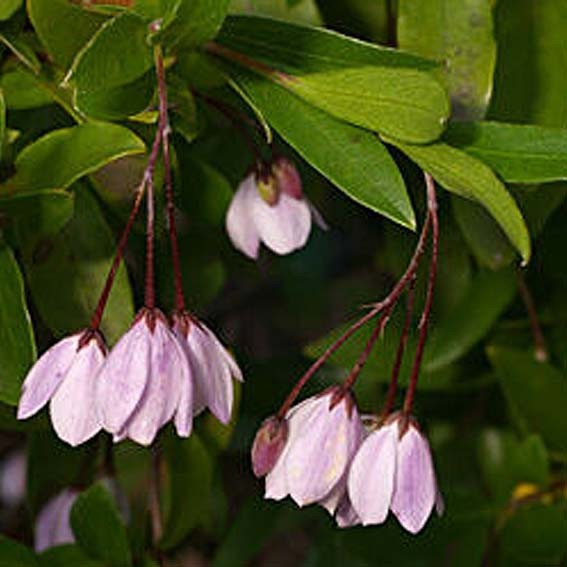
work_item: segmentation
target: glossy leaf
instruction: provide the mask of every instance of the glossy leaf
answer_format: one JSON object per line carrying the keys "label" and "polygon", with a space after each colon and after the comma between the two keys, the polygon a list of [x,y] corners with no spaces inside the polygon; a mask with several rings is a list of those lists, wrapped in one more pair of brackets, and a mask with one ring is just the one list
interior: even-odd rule
{"label": "glossy leaf", "polygon": [[128,11],[105,22],[87,44],[81,49],[74,62],[69,77],[74,81],[79,92],[93,93],[99,91],[107,91],[131,83],[143,75],[152,67],[153,61],[151,48],[147,41],[148,30],[145,21]]}
{"label": "glossy leaf", "polygon": [[540,434],[550,450],[567,452],[567,439],[564,434],[567,429],[567,415],[562,409],[567,405],[567,378],[557,369],[548,363],[537,362],[532,354],[524,351],[495,347],[490,347],[487,353],[497,373],[506,398],[514,415],[518,416],[526,430]]}
{"label": "glossy leaf", "polygon": [[[88,325],[107,276],[115,249],[114,239],[96,201],[85,187],[79,187],[75,196],[75,213],[71,221],[56,236],[39,239],[33,227],[24,221],[18,225],[18,239],[21,245],[26,278],[35,304],[42,319],[57,336],[68,334]],[[121,266],[113,287],[102,324],[102,329],[108,341],[112,343],[129,327],[133,317],[133,307],[132,294],[125,270]]]}
{"label": "glossy leaf", "polygon": [[492,8],[492,0],[469,0],[465,1],[443,0],[414,0],[409,2],[400,2],[398,9],[397,30],[398,44],[400,48],[430,59],[443,62],[443,68],[445,80],[453,106],[452,118],[458,120],[467,120],[483,118],[492,90],[492,81],[496,58],[496,46],[493,35]]}
{"label": "glossy leaf", "polygon": [[96,484],[78,496],[71,510],[70,521],[77,543],[83,548],[88,555],[103,562],[110,567],[127,567],[133,564],[128,541],[126,529],[121,519],[116,505],[108,491],[100,484]]}
{"label": "glossy leaf", "polygon": [[454,123],[447,131],[445,137],[448,143],[463,150],[486,163],[505,181],[516,183],[527,183],[546,182],[567,179],[567,130],[553,129],[536,126],[493,122],[478,122],[474,123]]}
{"label": "glossy leaf", "polygon": [[431,174],[440,185],[447,190],[466,198],[477,202],[483,206],[499,224],[521,256],[525,263],[529,260],[531,253],[530,238],[522,216],[514,200],[489,167],[465,153],[443,143],[437,143],[425,146],[412,145],[393,142],[397,146],[422,168]]}
{"label": "glossy leaf", "polygon": [[87,43],[102,24],[106,18],[96,13],[85,10],[66,0],[27,0],[27,12],[37,34],[51,56],[59,66],[65,70],[69,68],[79,50]]}
{"label": "glossy leaf", "polygon": [[28,146],[19,154],[15,162],[16,174],[0,187],[0,194],[21,190],[30,191],[55,187],[65,188],[83,176],[93,172],[110,162],[124,156],[143,152],[146,145],[132,132],[123,126],[99,122],[91,122],[69,128],[55,130],[45,135]]}
{"label": "glossy leaf", "polygon": [[0,87],[4,95],[6,107],[9,109],[21,110],[39,107],[53,103],[53,98],[51,94],[41,87],[34,75],[28,71],[22,68],[16,68],[1,74],[0,79]]}
{"label": "glossy leaf", "polygon": [[195,527],[205,521],[209,510],[213,476],[213,464],[212,459],[199,437],[194,433],[189,439],[183,440],[175,438],[169,439],[165,449],[169,475],[169,509],[166,514],[164,532],[160,545],[164,549],[172,548],[179,544]]}
{"label": "glossy leaf", "polygon": [[448,317],[435,326],[431,333],[424,361],[424,365],[427,370],[432,371],[449,364],[464,355],[479,341],[483,338],[514,299],[516,290],[516,281],[512,271],[503,271],[499,272],[481,272],[474,278],[460,304],[456,306]]}
{"label": "glossy leaf", "polygon": [[29,314],[26,305],[23,279],[13,254],[9,247],[0,240],[0,374],[0,400],[11,405],[15,405],[19,398],[21,382],[34,360],[36,353],[33,331]]}
{"label": "glossy leaf", "polygon": [[279,134],[309,163],[353,199],[367,207],[409,228],[415,227],[415,220],[402,178],[395,164],[387,151],[372,134],[338,120],[298,99],[280,87],[248,74],[239,73],[236,79]]}

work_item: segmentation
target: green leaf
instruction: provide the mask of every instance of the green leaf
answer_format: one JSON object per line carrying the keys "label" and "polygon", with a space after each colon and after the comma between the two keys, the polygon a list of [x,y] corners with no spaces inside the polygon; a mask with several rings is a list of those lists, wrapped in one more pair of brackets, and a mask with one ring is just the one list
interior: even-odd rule
{"label": "green leaf", "polygon": [[38,567],[39,564],[32,550],[22,544],[0,534],[0,567]]}
{"label": "green leaf", "polygon": [[39,567],[106,567],[106,565],[96,560],[90,558],[76,545],[61,545],[48,549],[38,556],[39,562]]}
{"label": "green leaf", "polygon": [[100,484],[96,484],[78,496],[71,510],[70,521],[77,542],[89,556],[102,561],[110,567],[127,567],[132,565],[132,561],[126,529],[121,519],[116,505],[108,491]]}
{"label": "green leaf", "polygon": [[178,0],[175,9],[169,19],[164,25],[163,35],[158,33],[158,37],[171,47],[182,49],[192,49],[215,37],[223,22],[227,12],[230,0]]}
{"label": "green leaf", "polygon": [[479,341],[485,336],[514,299],[516,290],[516,282],[513,271],[490,272],[486,271],[478,274],[472,282],[460,304],[456,306],[447,318],[434,327],[427,348],[424,360],[424,368],[429,371],[434,371],[453,362],[465,354]]}
{"label": "green leaf", "polygon": [[13,405],[17,404],[19,397],[21,383],[27,371],[35,359],[36,353],[33,331],[29,314],[27,309],[22,275],[10,248],[0,241],[0,311],[0,401]]}
{"label": "green leaf", "polygon": [[20,110],[24,110],[43,106],[51,104],[54,101],[52,95],[42,87],[34,75],[23,68],[16,68],[0,75],[0,87],[4,94],[5,102],[7,109]]}
{"label": "green leaf", "polygon": [[271,17],[301,24],[310,25],[319,25],[322,23],[317,4],[314,0],[297,0],[293,1],[285,0],[232,0],[230,4],[230,12],[233,14],[253,14]]}
{"label": "green leaf", "polygon": [[0,85],[0,161],[3,156],[3,148],[5,139],[6,127],[6,106],[4,97],[3,92]]}
{"label": "green leaf", "polygon": [[4,0],[0,6],[0,20],[7,20],[19,9],[22,4],[23,0]]}
{"label": "green leaf", "polygon": [[28,36],[15,34],[12,32],[7,30],[0,33],[0,42],[4,44],[16,57],[22,65],[35,74],[39,74],[41,71],[41,64],[34,50],[35,45],[28,39]]}
{"label": "green leaf", "polygon": [[213,475],[213,463],[211,457],[199,437],[195,433],[188,439],[168,438],[165,448],[165,453],[168,465],[169,480],[168,495],[169,504],[165,517],[165,525],[163,537],[160,543],[160,548],[167,549],[175,547],[198,525],[205,521],[209,512]]}
{"label": "green leaf", "polygon": [[104,23],[91,39],[81,50],[74,61],[69,77],[74,80],[78,91],[92,93],[99,91],[106,91],[131,83],[146,73],[153,65],[152,50],[147,41],[148,28],[145,22],[137,16],[129,12],[125,12]]}
{"label": "green leaf", "polygon": [[[53,237],[38,239],[35,228],[25,221],[17,224],[17,235],[21,247],[26,277],[35,304],[43,320],[58,337],[88,326],[107,276],[115,250],[115,241],[96,201],[86,187],[79,187],[75,195],[75,215],[66,227]],[[111,344],[129,327],[133,316],[133,305],[132,294],[126,272],[121,265],[112,290],[102,323],[102,331]]]}
{"label": "green leaf", "polygon": [[446,142],[463,150],[487,164],[505,181],[515,183],[527,183],[546,182],[567,179],[567,130],[555,129],[531,125],[510,124],[495,122],[475,122],[471,123],[457,123],[450,125],[445,135]]}
{"label": "green leaf", "polygon": [[497,373],[506,398],[514,414],[519,416],[522,424],[527,430],[540,434],[548,447],[552,450],[567,452],[567,438],[564,433],[567,429],[567,415],[564,410],[567,405],[567,378],[557,369],[547,363],[537,362],[532,354],[523,351],[496,347],[489,347],[488,355]]}
{"label": "green leaf", "polygon": [[522,440],[509,431],[502,431],[495,429],[487,429],[480,435],[478,447],[479,462],[483,476],[493,498],[502,504],[508,501],[517,485],[521,483],[528,483],[537,485],[541,489],[546,488],[549,481],[549,463],[547,451],[540,437],[536,435],[531,435]]}
{"label": "green leaf", "polygon": [[482,118],[490,98],[493,74],[496,60],[496,44],[493,37],[492,0],[414,0],[410,2],[399,2],[397,21],[397,37],[399,47],[432,60],[443,61],[443,69],[453,108],[452,117],[458,120],[468,120]]}
{"label": "green leaf", "polygon": [[480,203],[492,216],[498,223],[522,257],[524,263],[528,262],[531,252],[529,235],[521,214],[513,198],[488,166],[463,152],[443,143],[437,143],[425,146],[410,145],[392,141],[397,146],[422,168],[433,176],[437,182],[447,190],[466,198]]}
{"label": "green leaf", "polygon": [[338,120],[298,99],[280,87],[252,75],[240,72],[235,79],[282,137],[310,164],[354,200],[402,225],[414,229],[415,217],[402,179],[396,165],[386,150],[375,136],[361,129]]}
{"label": "green leaf", "polygon": [[81,8],[66,0],[27,0],[27,12],[37,34],[51,56],[60,67],[65,70],[69,68],[76,54],[89,40],[106,19],[104,16]]}
{"label": "green leaf", "polygon": [[66,188],[80,178],[99,169],[106,164],[123,156],[144,152],[145,145],[133,132],[126,128],[118,125],[99,122],[92,122],[50,132],[26,147],[17,157],[15,162],[16,174],[0,187],[0,194],[20,190],[30,191],[55,187]]}

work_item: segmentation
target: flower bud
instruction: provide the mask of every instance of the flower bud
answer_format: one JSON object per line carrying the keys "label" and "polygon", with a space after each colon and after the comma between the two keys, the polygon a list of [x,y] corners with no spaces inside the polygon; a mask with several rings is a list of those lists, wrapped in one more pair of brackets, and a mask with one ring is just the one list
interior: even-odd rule
{"label": "flower bud", "polygon": [[288,426],[287,421],[282,420],[275,416],[271,416],[265,420],[256,434],[252,448],[251,455],[253,472],[257,478],[263,477],[273,469],[286,444],[288,436]]}

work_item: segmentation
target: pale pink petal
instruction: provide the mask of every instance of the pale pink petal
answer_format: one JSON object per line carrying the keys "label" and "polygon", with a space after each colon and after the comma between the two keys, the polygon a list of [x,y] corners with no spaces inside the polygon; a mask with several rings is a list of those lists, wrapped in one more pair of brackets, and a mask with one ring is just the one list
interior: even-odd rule
{"label": "pale pink petal", "polygon": [[258,233],[252,219],[251,199],[257,191],[256,187],[255,174],[251,173],[242,181],[234,195],[228,209],[226,217],[226,230],[234,246],[250,258],[257,259],[260,241]]}
{"label": "pale pink petal", "polygon": [[355,406],[349,411],[349,404],[345,397],[331,409],[329,409],[331,393],[317,398],[312,412],[294,441],[290,442],[289,453],[285,462],[290,494],[297,504],[302,506],[322,500],[333,488],[344,474],[347,466],[362,437],[362,426]]}
{"label": "pale pink petal", "polygon": [[187,359],[187,363],[182,370],[182,376],[181,380],[178,405],[175,413],[174,422],[178,435],[182,437],[187,437],[191,434],[193,423],[193,407],[194,403],[193,399],[194,387],[193,370],[189,359]]}
{"label": "pale pink petal", "polygon": [[316,407],[317,398],[309,398],[290,409],[286,416],[288,424],[288,436],[286,444],[276,463],[270,472],[265,476],[265,498],[269,499],[280,500],[286,497],[289,493],[287,478],[287,474],[285,462],[289,453],[289,449],[291,445],[303,431],[304,424],[307,422],[312,412]]}
{"label": "pale pink petal", "polygon": [[172,418],[179,403],[182,382],[186,379],[187,360],[175,336],[160,318],[156,317],[155,326],[151,340],[149,377],[141,400],[125,427],[129,438],[142,445],[151,445],[160,427]]}
{"label": "pale pink petal", "polygon": [[398,447],[395,486],[392,499],[391,509],[405,529],[414,534],[420,531],[425,524],[435,504],[437,489],[432,459],[427,439],[411,424],[399,442]]}
{"label": "pale pink petal", "polygon": [[54,345],[39,358],[28,373],[22,387],[22,393],[19,403],[17,415],[18,419],[25,419],[36,413],[47,403],[59,386],[75,357],[81,333],[79,333],[65,338]]}
{"label": "pale pink petal", "polygon": [[398,439],[398,427],[396,422],[382,427],[368,435],[358,450],[351,465],[348,480],[348,487],[349,497],[354,509],[364,525],[381,523],[386,519],[390,505],[395,484],[396,462],[396,451]]}
{"label": "pale pink petal", "polygon": [[343,528],[359,525],[361,521],[350,501],[348,494],[345,493],[343,498],[338,505],[335,518],[337,523],[338,527]]}
{"label": "pale pink petal", "polygon": [[342,478],[339,480],[335,486],[318,504],[327,510],[332,517],[345,496],[347,482],[347,476],[345,473]]}
{"label": "pale pink petal", "polygon": [[284,193],[280,194],[277,204],[272,206],[266,203],[256,191],[252,202],[253,220],[261,240],[265,245],[277,254],[287,254],[304,246],[308,238],[311,228],[311,212],[306,201],[296,199]]}
{"label": "pale pink petal", "polygon": [[69,519],[72,506],[78,494],[75,490],[69,489],[64,489],[58,494],[46,503],[36,518],[35,527],[34,548],[37,553],[41,552],[51,547],[67,543],[73,543],[75,539],[71,528]]}
{"label": "pale pink petal", "polygon": [[136,323],[121,338],[108,356],[96,380],[96,396],[97,408],[103,428],[112,433],[119,433],[140,402],[145,390],[149,375],[152,336],[144,317],[140,317]]}
{"label": "pale pink petal", "polygon": [[313,220],[318,227],[323,230],[326,231],[330,228],[320,212],[311,202],[307,200],[312,216]]}
{"label": "pale pink petal", "polygon": [[95,339],[92,339],[78,351],[72,364],[68,370],[63,381],[50,401],[50,413],[53,426],[58,436],[72,446],[76,446],[86,441],[95,435],[101,428],[101,423],[95,405],[95,388],[97,376],[105,360],[105,354]]}

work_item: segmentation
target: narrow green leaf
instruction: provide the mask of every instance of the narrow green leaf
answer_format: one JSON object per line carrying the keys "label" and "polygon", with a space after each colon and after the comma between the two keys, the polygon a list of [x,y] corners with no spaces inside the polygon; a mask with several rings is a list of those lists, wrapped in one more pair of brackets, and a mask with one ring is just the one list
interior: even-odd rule
{"label": "narrow green leaf", "polygon": [[443,62],[443,72],[453,107],[452,118],[460,121],[483,118],[492,90],[492,81],[496,58],[496,44],[493,37],[492,0],[414,0],[400,3],[398,7],[397,28],[397,37],[400,48],[430,59]]}
{"label": "narrow green leaf", "polygon": [[70,521],[77,542],[89,556],[102,561],[110,567],[127,567],[132,565],[132,559],[126,529],[121,519],[116,505],[108,491],[100,484],[96,484],[78,496],[71,510]]}
{"label": "narrow green leaf", "polygon": [[533,125],[510,124],[495,122],[475,122],[471,123],[455,123],[450,126],[445,135],[445,140],[450,144],[463,150],[487,164],[505,181],[515,183],[527,183],[546,182],[567,179],[567,130],[547,128]]}
{"label": "narrow green leaf", "polygon": [[497,373],[506,398],[514,414],[518,416],[527,430],[540,434],[548,447],[552,450],[567,452],[567,438],[564,433],[567,429],[567,414],[564,410],[567,405],[567,379],[559,370],[547,363],[537,362],[531,353],[518,350],[496,347],[489,347],[488,355]]}
{"label": "narrow green leaf", "polygon": [[165,525],[163,537],[160,543],[160,548],[167,549],[175,547],[198,525],[205,521],[209,510],[213,476],[213,465],[211,457],[199,437],[194,433],[189,439],[183,440],[176,438],[169,438],[165,448],[165,452],[168,465],[169,478],[168,497],[169,503],[168,510],[165,516]]}
{"label": "narrow green leaf", "polygon": [[98,91],[104,91],[125,85],[134,81],[143,75],[151,68],[153,63],[152,50],[147,41],[148,28],[144,20],[129,12],[125,12],[105,22],[78,54],[73,63],[69,78],[74,80],[79,91],[92,93]]}
{"label": "narrow green leaf", "polygon": [[27,0],[27,12],[37,34],[51,56],[60,67],[65,70],[69,68],[76,54],[89,40],[106,19],[104,16],[84,9],[66,0]]}
{"label": "narrow green leaf", "polygon": [[21,190],[30,191],[55,187],[65,188],[80,178],[99,169],[106,164],[123,156],[144,152],[145,145],[133,132],[122,126],[99,122],[92,122],[50,132],[26,147],[17,157],[15,164],[16,174],[0,187],[0,194]]}
{"label": "narrow green leaf", "polygon": [[460,303],[447,318],[434,327],[426,352],[424,360],[424,366],[426,370],[433,371],[449,364],[465,354],[479,341],[483,338],[510,304],[515,296],[516,281],[512,270],[497,272],[480,272],[471,283],[465,296]]}
{"label": "narrow green leaf", "polygon": [[442,187],[456,194],[479,203],[493,216],[520,254],[525,264],[530,259],[531,251],[529,235],[520,211],[513,198],[488,166],[463,152],[443,143],[437,143],[425,146],[410,145],[392,141],[396,145],[423,169],[431,174]]}
{"label": "narrow green leaf", "polygon": [[414,214],[402,179],[397,167],[387,151],[375,136],[366,131],[338,120],[324,112],[310,106],[280,87],[252,75],[239,72],[235,79],[282,137],[316,169],[354,200],[402,225],[413,229],[415,225]]}
{"label": "narrow green leaf", "polygon": [[[27,280],[35,304],[42,319],[57,336],[67,334],[88,325],[107,276],[115,250],[116,243],[96,201],[86,187],[79,187],[75,195],[75,212],[71,221],[56,236],[39,239],[34,226],[24,221],[16,225]],[[130,326],[133,315],[133,305],[132,294],[125,268],[121,266],[112,290],[102,323],[102,330],[111,344]]]}
{"label": "narrow green leaf", "polygon": [[509,240],[495,220],[481,205],[453,195],[452,203],[454,216],[468,246],[480,266],[494,270],[498,270],[510,265],[514,261],[515,252]]}
{"label": "narrow green leaf", "polygon": [[0,535],[0,567],[38,567],[39,565],[38,561],[32,550],[21,543],[15,541],[5,536]]}
{"label": "narrow green leaf", "polygon": [[16,405],[19,398],[20,386],[27,371],[35,359],[36,354],[34,337],[30,319],[25,300],[23,280],[18,266],[10,248],[0,240],[0,385],[0,401],[12,405]]}
{"label": "narrow green leaf", "polygon": [[178,0],[176,8],[165,24],[163,34],[157,34],[169,46],[184,49],[191,49],[215,37],[223,22],[227,12],[230,0]]}
{"label": "narrow green leaf", "polygon": [[4,0],[0,5],[0,20],[7,20],[19,9],[23,2],[23,0]]}

